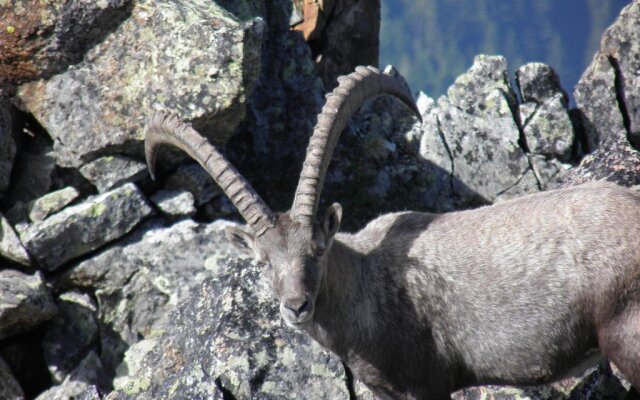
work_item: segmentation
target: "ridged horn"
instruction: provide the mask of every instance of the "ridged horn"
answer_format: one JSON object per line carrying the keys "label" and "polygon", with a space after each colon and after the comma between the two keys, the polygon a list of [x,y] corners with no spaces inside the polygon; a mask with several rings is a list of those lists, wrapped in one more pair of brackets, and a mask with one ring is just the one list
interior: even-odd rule
{"label": "ridged horn", "polygon": [[326,173],[334,150],[341,133],[352,116],[360,107],[364,101],[372,97],[385,94],[394,96],[406,104],[420,119],[420,115],[414,99],[408,88],[400,80],[389,74],[380,72],[377,68],[359,66],[353,73],[338,78],[339,85],[329,94],[321,112],[318,116],[314,131],[309,143],[299,182],[296,191],[292,209],[292,215],[293,219],[304,225],[309,226],[313,224],[318,209],[320,196]]}
{"label": "ridged horn", "polygon": [[151,118],[145,130],[145,154],[148,168],[153,179],[155,179],[155,165],[159,147],[166,144],[172,145],[184,151],[201,165],[212,177],[237,208],[244,219],[254,231],[258,237],[274,226],[275,216],[271,210],[246,180],[224,157],[221,153],[187,123],[182,122],[175,116],[162,112],[157,112]]}

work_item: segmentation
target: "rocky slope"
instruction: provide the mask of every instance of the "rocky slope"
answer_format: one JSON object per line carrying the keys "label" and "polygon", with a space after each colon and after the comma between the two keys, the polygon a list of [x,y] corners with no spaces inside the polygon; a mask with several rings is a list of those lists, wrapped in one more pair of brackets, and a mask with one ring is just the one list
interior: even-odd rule
{"label": "rocky slope", "polygon": [[[0,350],[0,399],[300,398],[372,398],[337,359],[304,336],[283,327],[259,267],[228,243],[222,231],[239,219],[231,204],[201,168],[178,152],[167,151],[160,161],[159,181],[150,180],[142,156],[143,126],[148,115],[155,109],[172,109],[218,144],[275,210],[289,208],[306,144],[331,76],[351,72],[351,65],[371,62],[371,55],[349,50],[353,42],[335,43],[334,35],[362,36],[357,15],[380,15],[378,2],[346,1],[325,2],[328,6],[350,11],[337,20],[324,20],[313,37],[339,47],[324,47],[325,64],[316,64],[317,48],[289,26],[298,24],[297,11],[287,0],[182,1],[130,0],[92,2],[51,0],[32,14],[26,1],[12,0],[0,6],[0,83]],[[323,202],[342,201],[347,229],[356,229],[381,212],[407,209],[446,211],[490,203],[550,188],[603,178],[627,185],[640,185],[639,124],[640,60],[640,1],[632,2],[603,37],[602,46],[574,92],[579,107],[568,110],[566,93],[551,66],[529,63],[511,73],[504,57],[481,55],[440,100],[417,94],[422,124],[401,105],[385,96],[366,103],[345,130],[329,170]],[[456,398],[596,398],[621,396],[629,386],[606,365],[580,378],[529,390],[483,387],[456,393]]]}

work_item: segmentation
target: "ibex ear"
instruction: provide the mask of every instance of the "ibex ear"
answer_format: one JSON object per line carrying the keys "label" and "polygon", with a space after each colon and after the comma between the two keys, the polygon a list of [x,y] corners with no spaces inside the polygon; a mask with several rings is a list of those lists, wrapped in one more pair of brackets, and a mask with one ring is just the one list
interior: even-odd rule
{"label": "ibex ear", "polygon": [[255,237],[253,233],[249,231],[236,226],[229,226],[225,228],[225,233],[229,241],[236,246],[239,250],[252,251],[254,250]]}
{"label": "ibex ear", "polygon": [[337,232],[340,227],[342,216],[342,206],[338,203],[334,203],[330,206],[329,206],[325,214],[322,225],[324,234],[327,241],[330,241]]}

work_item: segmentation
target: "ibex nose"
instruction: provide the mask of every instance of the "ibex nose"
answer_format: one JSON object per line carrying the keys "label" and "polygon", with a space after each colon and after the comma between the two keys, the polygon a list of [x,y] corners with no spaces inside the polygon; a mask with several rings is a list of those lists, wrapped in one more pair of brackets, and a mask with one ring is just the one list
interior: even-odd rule
{"label": "ibex nose", "polygon": [[306,298],[297,298],[293,299],[288,299],[284,301],[284,305],[286,309],[294,313],[296,317],[300,317],[298,316],[308,309],[309,303]]}

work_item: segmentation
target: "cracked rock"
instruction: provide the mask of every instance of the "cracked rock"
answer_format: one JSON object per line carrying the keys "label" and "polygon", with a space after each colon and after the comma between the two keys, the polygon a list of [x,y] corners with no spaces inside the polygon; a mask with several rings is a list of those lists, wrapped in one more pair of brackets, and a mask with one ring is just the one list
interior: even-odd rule
{"label": "cracked rock", "polygon": [[122,236],[127,233],[144,218],[151,214],[152,210],[140,190],[131,182],[109,192],[90,198],[84,202],[67,208],[42,221],[33,223],[20,233],[20,237],[29,252],[37,261],[40,265],[48,270],[54,270],[66,262],[100,247],[109,242]]}
{"label": "cracked rock", "polygon": [[31,262],[28,254],[10,223],[0,212],[0,256],[26,266],[30,266]]}
{"label": "cracked rock", "polygon": [[147,166],[142,162],[123,156],[106,156],[97,159],[83,166],[79,170],[81,174],[97,188],[101,194],[123,184],[129,182],[136,182],[144,178],[148,175]]}
{"label": "cracked rock", "polygon": [[515,105],[515,97],[508,80],[506,61],[503,57],[489,56],[478,56],[469,71],[458,78],[448,91],[448,97],[441,97],[436,106],[425,119],[423,127],[424,134],[420,148],[422,156],[452,173],[452,190],[466,201],[491,202],[518,183],[529,167],[527,159],[519,144],[520,133],[512,112]]}
{"label": "cracked rock", "polygon": [[56,307],[41,274],[28,275],[14,270],[1,270],[0,275],[0,339],[28,330],[52,318],[56,313]]}
{"label": "cracked rock", "polygon": [[259,71],[264,22],[260,17],[243,23],[215,2],[204,0],[162,2],[157,0],[133,1],[129,16],[98,44],[91,48],[77,65],[48,79],[24,84],[18,88],[18,98],[23,108],[33,114],[54,140],[54,148],[58,154],[58,164],[64,167],[76,167],[107,153],[142,154],[143,129],[153,110],[168,109],[179,115],[216,142],[224,142],[233,134],[238,123],[244,118],[246,97],[252,90]]}
{"label": "cracked rock", "polygon": [[636,148],[640,148],[640,69],[640,2],[634,1],[624,9],[611,27],[606,30],[601,41],[601,46],[593,61],[583,74],[575,89],[574,94],[577,105],[584,115],[589,150],[594,151],[600,144],[621,131],[627,131],[628,138]]}
{"label": "cracked rock", "polygon": [[566,108],[564,99],[562,93],[556,93],[538,105],[535,103],[525,103],[520,106],[521,119],[523,122],[523,129],[529,151],[534,154],[538,154],[565,161],[569,160],[572,154],[574,144],[576,139],[572,123]]}
{"label": "cracked rock", "polygon": [[79,193],[74,187],[67,187],[62,189],[49,193],[33,201],[29,206],[29,219],[34,222],[38,222],[46,219],[49,215],[57,212],[79,197]]}

